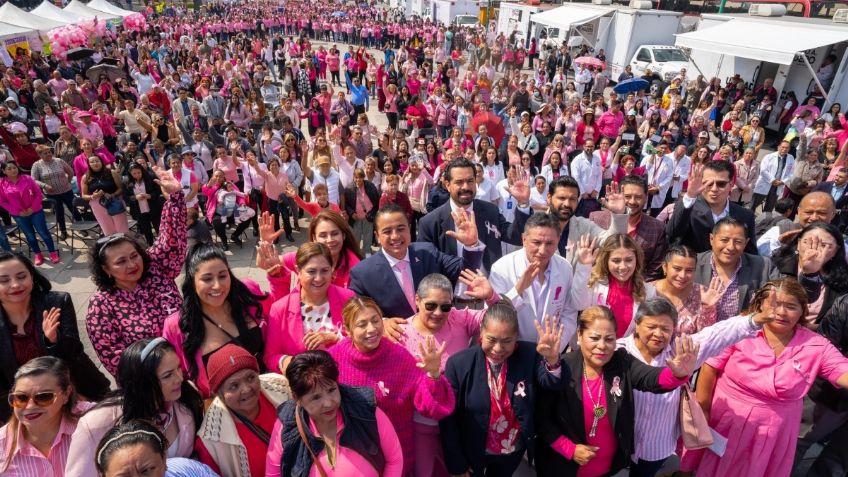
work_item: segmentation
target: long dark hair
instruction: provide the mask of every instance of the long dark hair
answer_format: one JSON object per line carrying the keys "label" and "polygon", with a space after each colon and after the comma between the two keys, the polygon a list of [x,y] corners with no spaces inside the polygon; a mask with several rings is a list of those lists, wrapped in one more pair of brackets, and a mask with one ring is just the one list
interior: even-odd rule
{"label": "long dark hair", "polygon": [[18,252],[0,252],[0,263],[3,263],[7,261],[16,260],[23,264],[32,277],[33,284],[32,295],[33,298],[45,295],[52,289],[52,285],[49,279],[42,274],[39,270],[35,268],[32,262],[26,257]]}
{"label": "long dark hair", "polygon": [[799,240],[811,230],[819,229],[825,231],[835,239],[837,250],[834,256],[822,266],[820,273],[823,284],[832,291],[839,294],[848,292],[848,263],[843,252],[844,240],[836,227],[830,223],[822,222],[813,222],[805,227],[789,242],[776,251],[771,259],[780,270],[788,270],[791,266],[793,273],[797,273],[797,263],[798,259],[797,250]]}
{"label": "long dark hair", "polygon": [[198,373],[198,369],[194,355],[201,347],[205,339],[205,327],[202,306],[195,288],[195,276],[200,265],[206,262],[214,260],[221,260],[227,267],[231,283],[229,292],[226,299],[230,306],[230,314],[240,336],[248,332],[248,318],[253,319],[258,325],[262,318],[262,307],[260,302],[264,299],[265,295],[257,295],[252,292],[233,274],[223,250],[211,244],[199,243],[190,251],[185,263],[184,271],[185,277],[181,289],[183,297],[179,323],[179,327],[184,337],[183,348],[184,353],[189,363],[189,379],[195,379]]}
{"label": "long dark hair", "polygon": [[[94,409],[111,406],[119,406],[123,409],[119,423],[126,423],[134,419],[152,420],[167,410],[157,369],[166,353],[176,353],[174,345],[162,339],[142,360],[142,352],[149,343],[158,338],[148,338],[137,341],[125,349],[121,355],[116,376],[117,390],[112,392],[110,396],[96,405]],[[195,431],[199,428],[203,415],[203,402],[201,396],[188,379],[184,379],[181,386],[181,395],[178,401],[190,411],[194,419]]]}

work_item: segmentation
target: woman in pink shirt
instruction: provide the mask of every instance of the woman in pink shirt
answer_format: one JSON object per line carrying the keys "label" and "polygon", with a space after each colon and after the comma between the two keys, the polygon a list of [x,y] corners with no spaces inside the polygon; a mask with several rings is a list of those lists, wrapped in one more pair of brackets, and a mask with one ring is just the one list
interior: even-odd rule
{"label": "woman in pink shirt", "polygon": [[572,379],[559,391],[545,391],[539,397],[536,420],[538,424],[537,465],[541,474],[586,477],[614,474],[627,466],[634,449],[633,439],[635,420],[633,390],[657,393],[668,392],[686,383],[695,366],[698,348],[687,335],[682,335],[675,341],[676,351],[674,358],[667,360],[667,368],[651,367],[630,356],[625,349],[616,349],[616,321],[608,308],[598,305],[584,310],[580,316],[577,334],[581,350],[567,353],[564,362]]}
{"label": "woman in pink shirt", "polygon": [[266,465],[266,477],[291,476],[294,469],[303,469],[303,475],[329,477],[359,476],[364,477],[399,477],[403,474],[404,460],[398,437],[387,415],[375,405],[374,391],[368,388],[342,385],[339,381],[339,368],[325,351],[306,351],[294,359],[286,374],[294,399],[285,402],[279,410],[278,419],[271,434]]}
{"label": "woman in pink shirt", "polygon": [[59,263],[60,259],[52,238],[47,227],[46,218],[42,206],[43,195],[40,187],[29,175],[21,174],[20,169],[14,161],[8,161],[3,166],[3,173],[0,179],[0,206],[12,216],[18,226],[23,232],[29,247],[34,254],[34,262],[36,266],[41,265],[44,260],[36,235],[37,232],[48,249],[52,263]]}
{"label": "woman in pink shirt", "polygon": [[79,402],[72,386],[68,368],[61,359],[51,356],[42,356],[31,360],[19,368],[15,374],[15,382],[9,398],[14,413],[6,425],[0,428],[0,474],[6,477],[31,477],[41,475],[63,476],[72,436],[80,414],[91,407],[91,403]]}

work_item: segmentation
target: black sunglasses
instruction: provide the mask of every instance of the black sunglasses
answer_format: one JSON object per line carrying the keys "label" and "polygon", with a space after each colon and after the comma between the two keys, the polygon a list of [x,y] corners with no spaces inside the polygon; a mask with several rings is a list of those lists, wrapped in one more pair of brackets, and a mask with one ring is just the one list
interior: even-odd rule
{"label": "black sunglasses", "polygon": [[424,305],[425,310],[431,312],[436,310],[438,307],[440,311],[444,313],[449,313],[452,308],[452,304],[440,304],[433,302],[425,302]]}

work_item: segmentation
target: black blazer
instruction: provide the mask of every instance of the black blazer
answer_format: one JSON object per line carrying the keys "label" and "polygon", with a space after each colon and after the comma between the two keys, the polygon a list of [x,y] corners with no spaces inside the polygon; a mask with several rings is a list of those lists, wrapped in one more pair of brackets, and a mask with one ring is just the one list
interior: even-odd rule
{"label": "black blazer", "polygon": [[[549,446],[563,435],[576,444],[585,444],[587,440],[584,418],[583,395],[585,385],[583,378],[584,357],[580,351],[566,353],[564,367],[570,374],[564,379],[562,391],[541,391],[537,405],[536,422],[539,438],[536,463],[538,477],[552,476],[575,476],[579,468],[577,462],[567,459]],[[625,349],[618,349],[603,370],[606,394],[607,414],[618,442],[618,448],[612,462],[610,476],[627,466],[634,447],[635,412],[633,398],[633,390],[664,394],[672,390],[660,387],[658,380],[662,369],[645,364],[632,356]],[[620,378],[621,398],[611,395],[612,383],[615,376]]]}
{"label": "black blazer", "polygon": [[[483,261],[486,270],[491,270],[492,264],[502,257],[502,242],[518,245],[522,244],[521,235],[529,215],[517,210],[515,212],[515,219],[513,223],[507,222],[496,205],[491,203],[475,199],[473,203],[473,210],[480,241],[486,245]],[[449,202],[442,205],[426,215],[419,220],[417,241],[431,243],[442,252],[453,255],[457,254],[457,241],[444,233],[449,230],[454,230],[454,223],[451,213],[451,206]]]}
{"label": "black blazer", "polygon": [[[452,414],[440,421],[440,431],[447,469],[450,474],[461,474],[471,469],[475,475],[482,475],[485,467],[485,446],[491,411],[490,393],[486,369],[486,358],[480,346],[476,345],[451,356],[446,362],[445,375],[453,389],[457,402]],[[560,379],[548,372],[543,359],[535,350],[535,343],[519,341],[514,352],[507,360],[506,391],[511,401],[513,411],[520,424],[523,443],[531,460],[534,453],[534,414],[538,387],[562,390],[565,382],[569,380],[567,367],[563,365]],[[515,391],[517,384],[523,382],[526,396],[516,396]]]}
{"label": "black blazer", "polygon": [[[33,294],[32,303],[35,325],[36,339],[44,354],[61,358],[68,364],[76,391],[90,401],[100,401],[109,390],[110,383],[85,352],[79,337],[74,306],[69,293],[52,291],[43,295]],[[11,410],[5,396],[11,391],[14,384],[14,374],[23,363],[18,363],[13,350],[12,339],[13,330],[8,327],[4,309],[0,306],[0,371],[0,405],[0,418],[4,421],[9,417]],[[57,343],[46,342],[42,329],[43,312],[55,307],[61,309]]]}
{"label": "black blazer", "polygon": [[[148,172],[144,170],[142,179],[145,185],[145,189],[146,193],[151,195],[151,199],[148,200],[151,216],[156,217],[161,216],[164,199],[162,196],[160,187],[154,181],[154,177]],[[137,199],[135,197],[132,178],[128,176],[124,181],[124,197],[126,202],[129,206],[131,217],[135,220],[139,220],[141,213]]]}
{"label": "black blazer", "polygon": [[[365,180],[364,184],[365,192],[372,204],[371,209],[366,212],[366,218],[369,222],[373,222],[379,206],[380,194],[376,187],[372,182]],[[353,224],[353,217],[356,211],[356,206],[358,198],[357,188],[353,185],[343,190],[343,194],[344,208],[349,218],[348,220],[349,224]]]}
{"label": "black blazer", "polygon": [[[688,209],[684,208],[682,200],[682,193],[674,205],[674,212],[666,228],[669,240],[691,246],[698,253],[712,250],[708,239],[714,224],[712,213],[709,207],[702,197],[698,197],[692,207]],[[748,209],[731,202],[729,206],[729,217],[733,217],[746,225],[748,240],[745,252],[753,255],[757,255],[754,214]]]}
{"label": "black blazer", "polygon": [[[383,252],[380,251],[361,261],[351,269],[349,288],[359,295],[370,297],[375,300],[380,307],[385,317],[393,317],[408,318],[417,312],[409,304]],[[415,289],[423,278],[432,273],[440,273],[448,277],[455,286],[461,271],[466,268],[475,269],[479,268],[482,260],[482,252],[465,252],[462,259],[441,252],[430,244],[414,242],[410,244],[408,249],[413,282]]]}

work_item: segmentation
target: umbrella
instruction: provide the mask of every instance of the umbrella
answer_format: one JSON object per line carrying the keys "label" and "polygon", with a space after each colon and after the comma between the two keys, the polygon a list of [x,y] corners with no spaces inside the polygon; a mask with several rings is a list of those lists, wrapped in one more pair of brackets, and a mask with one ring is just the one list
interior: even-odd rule
{"label": "umbrella", "polygon": [[496,143],[494,146],[498,146],[504,138],[505,132],[502,119],[496,114],[489,111],[474,114],[470,124],[470,133],[472,137],[476,134],[480,125],[484,123],[487,127],[487,133],[494,139]]}
{"label": "umbrella", "polygon": [[107,64],[101,64],[87,69],[86,75],[90,80],[95,81],[102,74],[106,75],[110,82],[112,82],[119,78],[126,79],[125,72],[116,66]]}
{"label": "umbrella", "polygon": [[574,60],[574,63],[578,65],[589,66],[602,69],[606,69],[606,64],[601,60],[597,58],[585,56],[584,57],[580,57]]}
{"label": "umbrella", "polygon": [[68,50],[66,56],[69,61],[73,61],[80,60],[90,57],[95,53],[95,50],[88,48],[80,47]]}
{"label": "umbrella", "polygon": [[638,91],[645,90],[649,87],[649,82],[641,78],[632,78],[620,82],[612,89],[619,94],[625,94]]}
{"label": "umbrella", "polygon": [[341,11],[336,11],[331,14],[332,17],[344,17],[348,15],[345,12]]}

